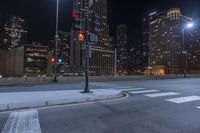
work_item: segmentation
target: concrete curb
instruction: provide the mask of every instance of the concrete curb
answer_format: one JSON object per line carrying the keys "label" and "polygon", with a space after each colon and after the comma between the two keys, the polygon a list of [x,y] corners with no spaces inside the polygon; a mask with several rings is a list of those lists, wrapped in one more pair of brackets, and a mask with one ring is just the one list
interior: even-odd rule
{"label": "concrete curb", "polygon": [[124,93],[121,92],[116,95],[102,96],[104,95],[94,98],[95,97],[91,98],[92,97],[88,98],[89,97],[79,99],[77,100],[71,100],[65,99],[53,100],[37,102],[30,102],[18,103],[10,104],[4,105],[6,104],[0,104],[0,112],[4,112],[17,110],[30,109],[48,107],[62,105],[68,105],[77,104],[93,102],[103,101],[107,100],[111,100],[120,98],[124,97]]}

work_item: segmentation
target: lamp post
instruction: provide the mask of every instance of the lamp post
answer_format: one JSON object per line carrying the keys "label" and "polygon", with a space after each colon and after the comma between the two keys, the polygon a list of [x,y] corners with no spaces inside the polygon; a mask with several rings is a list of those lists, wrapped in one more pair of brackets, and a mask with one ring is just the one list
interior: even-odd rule
{"label": "lamp post", "polygon": [[184,74],[184,78],[188,77],[187,76],[188,62],[188,52],[186,47],[185,46],[185,30],[188,29],[189,29],[193,27],[193,23],[189,22],[191,23],[189,23],[185,26],[183,27],[182,32],[182,40],[184,51],[181,52],[185,54],[185,65]]}
{"label": "lamp post", "polygon": [[58,40],[58,22],[59,8],[59,0],[57,0],[56,9],[56,25],[55,38],[55,66],[54,70],[55,68],[54,73],[54,78],[53,82],[57,82],[57,54]]}

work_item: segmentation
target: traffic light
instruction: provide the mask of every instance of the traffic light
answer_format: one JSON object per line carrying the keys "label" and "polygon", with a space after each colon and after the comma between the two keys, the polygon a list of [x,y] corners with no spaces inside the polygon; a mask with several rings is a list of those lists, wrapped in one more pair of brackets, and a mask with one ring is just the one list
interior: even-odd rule
{"label": "traffic light", "polygon": [[55,58],[53,56],[51,59],[52,64],[53,63],[55,62]]}
{"label": "traffic light", "polygon": [[78,35],[78,40],[81,41],[85,41],[86,39],[86,33],[84,32],[79,32]]}
{"label": "traffic light", "polygon": [[80,31],[81,29],[81,22],[82,24],[81,20],[82,22],[81,17],[81,13],[78,11],[74,9],[73,9],[72,13],[73,21],[73,30],[76,31]]}
{"label": "traffic light", "polygon": [[58,62],[61,63],[62,61],[62,59],[60,58],[58,58]]}

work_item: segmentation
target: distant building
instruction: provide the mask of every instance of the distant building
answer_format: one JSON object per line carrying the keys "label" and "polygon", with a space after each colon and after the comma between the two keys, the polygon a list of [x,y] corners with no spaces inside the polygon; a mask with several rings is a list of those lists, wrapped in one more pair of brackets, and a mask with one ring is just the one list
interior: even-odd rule
{"label": "distant building", "polygon": [[10,16],[5,19],[5,22],[3,26],[3,48],[6,49],[10,49],[15,48],[21,46],[25,44],[27,39],[27,35],[28,31],[27,30],[27,26],[25,20],[20,17],[16,16]]}
{"label": "distant building", "polygon": [[157,66],[164,65],[167,71],[166,74],[171,73],[184,73],[185,67],[185,56],[183,53],[182,33],[183,25],[187,22],[191,21],[191,19],[187,17],[183,16],[178,8],[174,8],[169,10],[161,15],[150,21],[149,26],[149,66]]}
{"label": "distant building", "polygon": [[118,25],[116,29],[117,29],[116,32],[116,40],[117,56],[117,66],[118,74],[126,74],[128,69],[128,48],[127,33],[127,26],[122,24],[121,24],[119,25]]}
{"label": "distant building", "polygon": [[194,28],[186,30],[185,33],[185,45],[188,51],[187,50],[188,54],[188,61],[185,63],[189,63],[185,65],[187,65],[187,69],[188,69],[187,71],[192,74],[200,74],[200,30],[199,25],[196,25]]}
{"label": "distant building", "polygon": [[13,76],[25,76],[23,75],[32,76],[42,75],[51,74],[52,72],[52,66],[50,62],[50,57],[48,51],[48,47],[44,46],[34,45],[26,45],[24,46],[19,47],[9,50],[1,50],[0,53],[0,59],[2,59],[2,62],[0,62],[0,66],[3,68],[0,72],[0,75]]}
{"label": "distant building", "polygon": [[[57,52],[57,56],[60,61],[59,63],[58,61],[58,65],[57,67],[59,76],[60,75],[70,75],[71,72],[70,67],[70,46],[71,40],[70,42],[71,37],[70,33],[62,31],[59,31],[58,34],[59,34],[58,43]],[[55,42],[54,40],[50,40],[48,43],[49,50],[55,58]]]}
{"label": "distant building", "polygon": [[58,70],[59,74],[62,75],[69,75],[70,70],[69,66],[70,68],[70,33],[61,31],[59,31],[58,47],[58,59],[62,60],[61,61],[60,63],[59,61]]}
{"label": "distant building", "polygon": [[152,11],[154,12],[144,14],[143,19],[143,26],[142,41],[142,65],[143,69],[145,69],[149,66],[150,62],[148,61],[150,61],[149,56],[149,33],[150,35],[149,26],[150,22],[158,18],[159,18],[165,14],[167,13],[164,11]]}
{"label": "distant building", "polygon": [[3,47],[3,19],[1,11],[0,13],[0,49],[4,48]]}
{"label": "distant building", "polygon": [[116,41],[114,37],[112,35],[109,40],[110,44],[113,49],[116,47]]}
{"label": "distant building", "polygon": [[[134,46],[133,45],[131,49],[130,47],[128,58],[128,63],[129,73],[132,74],[142,74],[143,70],[142,53],[141,48],[139,48]],[[141,46],[140,44],[139,46]]]}

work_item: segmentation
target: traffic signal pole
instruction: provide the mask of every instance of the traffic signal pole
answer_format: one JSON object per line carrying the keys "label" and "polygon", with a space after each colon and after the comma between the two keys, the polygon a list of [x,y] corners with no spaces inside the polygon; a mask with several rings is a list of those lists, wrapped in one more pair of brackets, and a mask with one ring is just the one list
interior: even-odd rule
{"label": "traffic signal pole", "polygon": [[[94,35],[95,34],[88,33],[90,32],[89,29],[89,18],[90,16],[88,15],[94,15],[94,12],[88,9],[90,8],[87,7],[83,9],[81,9],[81,10],[83,14],[82,13],[83,18],[83,22],[81,27],[83,32],[85,36],[85,38],[84,40],[81,36],[83,35],[80,35],[80,39],[78,40],[83,41],[84,44],[85,42],[84,57],[84,61],[83,59],[84,65],[84,71],[85,85],[83,93],[90,93],[89,84],[89,63],[91,56],[91,42],[96,42],[98,41],[97,36]],[[91,37],[92,34],[93,36]]]}
{"label": "traffic signal pole", "polygon": [[85,18],[84,16],[83,30],[85,31],[85,41],[86,45],[85,52],[85,64],[84,69],[85,83],[85,87],[83,93],[88,93],[90,92],[89,85],[89,57],[90,59],[89,55],[90,51],[89,52],[90,48],[89,50],[90,45],[89,47],[90,44],[88,38],[89,40],[88,34],[89,36],[88,25],[89,27],[88,19],[89,15],[87,9],[85,13],[84,11]]}

